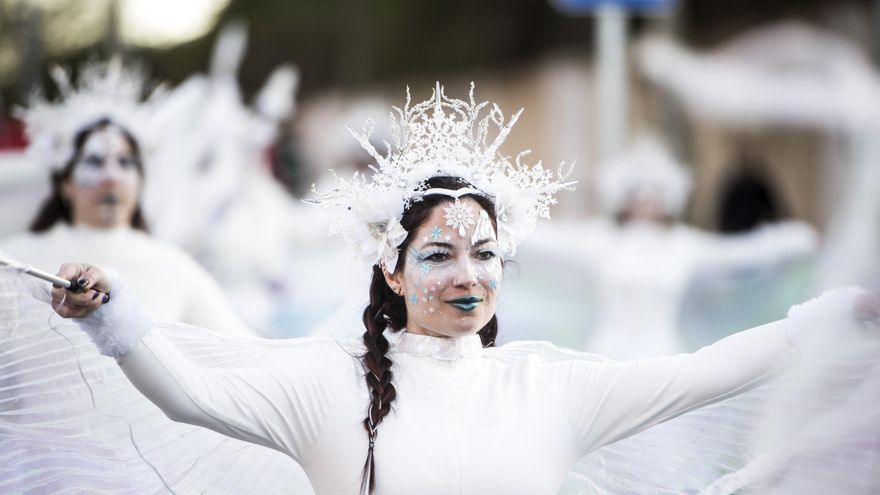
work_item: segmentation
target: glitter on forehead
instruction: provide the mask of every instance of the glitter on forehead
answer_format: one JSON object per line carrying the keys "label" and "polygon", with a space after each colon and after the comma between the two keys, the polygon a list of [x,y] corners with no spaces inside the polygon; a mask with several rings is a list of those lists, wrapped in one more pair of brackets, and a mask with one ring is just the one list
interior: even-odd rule
{"label": "glitter on forehead", "polygon": [[475,224],[473,217],[473,209],[472,207],[462,203],[457,199],[454,203],[444,208],[445,217],[447,221],[446,225],[456,229],[461,237],[465,236],[468,227]]}
{"label": "glitter on forehead", "polygon": [[440,227],[438,226],[434,226],[431,231],[430,237],[435,240],[440,239],[442,231]]}

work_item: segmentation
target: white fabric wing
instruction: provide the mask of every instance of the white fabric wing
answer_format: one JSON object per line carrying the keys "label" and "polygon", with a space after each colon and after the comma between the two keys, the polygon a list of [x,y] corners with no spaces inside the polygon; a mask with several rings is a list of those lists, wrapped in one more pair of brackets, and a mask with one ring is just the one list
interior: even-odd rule
{"label": "white fabric wing", "polygon": [[[56,493],[73,491],[110,494],[179,493],[239,494],[244,493],[313,493],[308,479],[295,462],[279,452],[226,437],[203,428],[172,422],[132,386],[114,360],[100,355],[79,327],[51,313],[50,307],[22,292],[18,275],[5,270],[0,271],[0,403],[0,493]],[[185,338],[195,327],[170,327],[167,332],[185,349],[190,357],[207,365],[248,361],[247,346],[232,341],[214,346],[205,344],[221,341],[203,336],[195,341]]]}

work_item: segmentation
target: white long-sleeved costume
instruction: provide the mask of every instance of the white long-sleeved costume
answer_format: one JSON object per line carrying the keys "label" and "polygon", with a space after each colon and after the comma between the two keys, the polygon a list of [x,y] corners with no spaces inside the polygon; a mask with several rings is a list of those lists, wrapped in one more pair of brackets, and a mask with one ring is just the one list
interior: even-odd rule
{"label": "white long-sleeved costume", "polygon": [[84,226],[72,226],[59,222],[44,233],[29,233],[13,236],[0,243],[0,252],[4,252],[21,262],[48,271],[58,270],[62,263],[72,260],[115,269],[123,276],[132,290],[156,319],[180,321],[210,328],[218,332],[244,336],[253,335],[244,323],[229,307],[218,284],[187,254],[173,246],[154,239],[142,232],[128,227],[113,229],[97,229]]}
{"label": "white long-sleeved costume", "polygon": [[[693,354],[620,363],[582,360],[545,361],[525,343],[483,350],[478,336],[444,339],[403,333],[389,350],[397,395],[391,412],[381,424],[375,450],[377,493],[555,494],[577,459],[590,451],[698,407],[718,401],[758,384],[794,356],[783,321],[739,333]],[[319,494],[358,494],[367,442],[363,421],[368,400],[357,348],[346,348],[331,340],[305,340],[293,346],[283,364],[233,369],[202,369],[189,362],[161,333],[153,330],[119,363],[130,380],[171,418],[208,427],[238,438],[274,447],[301,463]]]}

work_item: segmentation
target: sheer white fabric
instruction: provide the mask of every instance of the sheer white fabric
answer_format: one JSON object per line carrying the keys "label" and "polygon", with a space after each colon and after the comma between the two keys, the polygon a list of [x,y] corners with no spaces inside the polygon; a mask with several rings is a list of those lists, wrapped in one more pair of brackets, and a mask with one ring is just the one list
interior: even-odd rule
{"label": "sheer white fabric", "polygon": [[[0,493],[45,494],[51,493],[174,494],[311,493],[311,487],[300,468],[288,458],[272,450],[231,439],[207,430],[171,421],[131,385],[115,361],[99,354],[84,332],[71,321],[52,316],[47,304],[36,300],[19,286],[22,279],[4,268],[0,272]],[[213,333],[212,338],[222,342],[222,336]]]}

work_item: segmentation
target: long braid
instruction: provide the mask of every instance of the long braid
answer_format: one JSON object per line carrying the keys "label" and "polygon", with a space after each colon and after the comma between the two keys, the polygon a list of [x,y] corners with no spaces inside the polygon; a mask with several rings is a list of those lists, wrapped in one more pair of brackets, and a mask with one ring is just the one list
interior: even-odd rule
{"label": "long braid", "polygon": [[364,309],[363,320],[366,330],[362,337],[367,350],[362,359],[366,370],[365,377],[370,397],[367,416],[363,423],[368,435],[369,443],[367,456],[362,475],[362,493],[372,493],[375,485],[375,470],[374,449],[378,426],[391,410],[391,404],[396,396],[396,390],[392,382],[393,374],[391,370],[392,362],[386,355],[390,344],[383,333],[390,322],[393,330],[397,331],[405,325],[406,312],[403,300],[388,287],[380,268],[376,265],[370,288],[370,304]]}
{"label": "long braid", "polygon": [[[362,337],[366,350],[361,359],[365,370],[365,378],[370,398],[366,416],[363,422],[369,441],[367,455],[362,473],[361,494],[366,495],[372,494],[375,487],[375,461],[374,450],[379,426],[390,412],[397,393],[393,383],[392,361],[387,355],[389,343],[384,334],[388,327],[395,332],[403,330],[407,323],[407,313],[405,300],[388,286],[382,269],[377,264],[374,268],[370,289],[370,303],[364,310],[362,318],[366,330]],[[404,214],[400,222],[402,227],[408,232],[413,232],[429,215],[432,208],[445,200],[437,195],[413,204]],[[485,348],[494,346],[498,328],[497,318],[493,315],[491,319],[478,333]],[[435,177],[427,182],[430,187],[456,189],[470,185],[462,179],[447,177]],[[490,214],[494,225],[495,215],[494,204],[487,198],[477,195],[468,195],[480,204]],[[411,239],[408,235],[399,247],[399,251],[405,254]],[[406,256],[400,256],[395,271],[402,269]]]}

